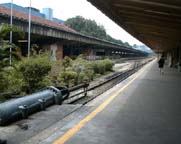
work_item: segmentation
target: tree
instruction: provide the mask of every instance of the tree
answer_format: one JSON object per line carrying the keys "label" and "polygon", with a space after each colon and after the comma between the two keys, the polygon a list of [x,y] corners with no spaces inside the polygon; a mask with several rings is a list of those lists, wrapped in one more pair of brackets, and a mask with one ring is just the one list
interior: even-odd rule
{"label": "tree", "polygon": [[12,53],[11,51],[12,58],[19,59],[21,57],[21,53],[19,48],[14,44],[10,44],[10,43],[5,41],[4,39],[9,35],[10,31],[12,31],[17,38],[18,35],[21,39],[22,38],[24,37],[24,33],[15,26],[11,26],[6,24],[2,24],[4,25],[0,25],[0,69],[1,69],[6,66],[8,66],[10,51],[9,49],[12,48]]}
{"label": "tree", "polygon": [[124,45],[129,48],[133,48],[132,47],[128,42],[125,42]]}
{"label": "tree", "polygon": [[100,25],[96,23],[96,21],[88,19],[86,19],[81,16],[76,16],[76,17],[68,19],[69,20],[65,21],[65,24],[75,30],[83,34],[94,37],[105,40],[115,43],[128,47],[132,47],[132,46],[128,44],[130,43],[124,43],[120,40],[118,40],[114,38],[113,38],[109,35],[106,33],[106,30],[103,25]]}
{"label": "tree", "polygon": [[11,26],[7,24],[4,24],[0,25],[0,46],[2,46],[4,42],[4,38],[8,37],[6,36],[9,35],[9,34],[12,30],[13,33],[13,37],[15,35],[19,37],[17,38],[24,38],[24,32],[23,32],[18,28],[15,26]]}
{"label": "tree", "polygon": [[106,39],[106,31],[104,27],[105,26],[99,25],[93,20],[86,19],[80,16],[76,16],[75,18],[71,18],[66,21],[65,24],[70,27],[74,29],[79,32],[84,34],[87,35],[98,38],[105,39]]}
{"label": "tree", "polygon": [[[7,70],[11,70],[6,68],[9,66],[9,59],[11,53],[12,58],[13,59],[20,59],[21,55],[20,49],[14,44],[11,44],[3,39],[7,38],[9,35],[10,31],[12,31],[17,38],[17,35],[22,38],[24,35],[24,33],[17,28],[18,27],[7,25],[0,25],[0,93],[7,89],[7,85],[8,86],[10,81],[8,79],[8,74]],[[10,54],[10,52],[10,48],[12,48],[12,50]]]}
{"label": "tree", "polygon": [[137,45],[135,44],[134,43],[133,48],[137,48]]}

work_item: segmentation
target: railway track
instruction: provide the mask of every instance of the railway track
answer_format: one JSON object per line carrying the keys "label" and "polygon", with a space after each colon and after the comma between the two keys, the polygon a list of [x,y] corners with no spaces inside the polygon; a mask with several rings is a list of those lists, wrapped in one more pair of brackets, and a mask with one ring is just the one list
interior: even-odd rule
{"label": "railway track", "polygon": [[7,102],[4,103],[0,105],[0,125],[6,125],[18,120],[23,119],[27,119],[29,115],[39,111],[43,111],[48,107],[54,105],[61,105],[62,103],[69,104],[81,104],[83,105],[90,101],[111,88],[125,79],[137,71],[143,66],[153,59],[140,59],[142,60],[138,60],[125,70],[120,72],[117,72],[110,76],[105,77],[105,78],[100,81],[97,81],[93,83],[87,84],[89,83],[84,83],[68,89],[64,87],[58,87],[50,86],[35,93],[24,97]]}
{"label": "railway track", "polygon": [[130,70],[130,68],[121,72],[117,72],[114,74],[105,78],[105,80],[98,83],[94,85],[88,85],[87,83],[83,84],[82,84],[76,88],[71,88],[74,90],[70,90],[70,95],[68,99],[63,102],[63,103],[70,104],[85,104],[111,88],[122,81],[129,77],[129,76],[133,74],[141,68],[146,64],[151,61],[153,60],[151,59],[145,59],[143,60],[138,60]]}

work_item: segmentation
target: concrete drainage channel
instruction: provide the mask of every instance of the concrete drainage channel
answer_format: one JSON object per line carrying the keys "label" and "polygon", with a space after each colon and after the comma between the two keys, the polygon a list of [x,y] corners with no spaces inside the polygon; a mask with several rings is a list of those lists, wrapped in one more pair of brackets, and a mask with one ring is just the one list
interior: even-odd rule
{"label": "concrete drainage channel", "polygon": [[[7,139],[7,140],[15,138],[26,133],[26,135],[18,141],[27,139],[33,135],[35,130],[37,134],[38,132],[50,126],[57,121],[59,121],[85,104],[120,82],[128,77],[137,71],[143,66],[153,59],[144,59],[146,60],[141,60],[129,70],[122,72],[118,72],[112,75],[105,78],[105,80],[95,84],[90,84],[84,83],[69,89],[62,87],[48,87],[34,94],[0,104],[0,125],[2,126],[7,125],[15,121],[22,120],[18,122],[14,123],[8,127],[0,127],[0,140],[0,144],[5,144],[6,140],[1,139]],[[15,136],[10,136],[10,138],[6,136],[1,136],[3,134],[6,132],[8,135],[12,135],[13,131],[17,133]],[[38,113],[31,116],[30,115],[38,111],[43,111],[40,113]],[[55,118],[47,118],[48,116],[52,116],[52,112]],[[46,124],[42,124],[42,119],[43,117]],[[60,114],[60,109],[63,111],[67,111]],[[17,131],[17,125],[21,130]],[[54,105],[54,106],[49,108],[47,107]],[[40,128],[36,127],[40,124]],[[72,103],[74,105],[68,105]],[[9,130],[12,128],[13,130]]]}

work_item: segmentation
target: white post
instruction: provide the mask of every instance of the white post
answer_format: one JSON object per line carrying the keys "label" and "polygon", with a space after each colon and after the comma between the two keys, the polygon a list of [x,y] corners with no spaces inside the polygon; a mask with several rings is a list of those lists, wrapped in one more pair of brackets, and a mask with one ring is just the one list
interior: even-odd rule
{"label": "white post", "polygon": [[[13,10],[13,0],[11,0],[11,10],[10,23],[11,28],[12,28],[12,24]],[[9,56],[10,60],[10,67],[12,64],[12,48],[10,48],[10,58]],[[10,32],[10,44],[12,44],[12,29]]]}
{"label": "white post", "polygon": [[30,0],[29,13],[29,23],[28,36],[28,59],[30,56],[30,52],[31,38],[31,0]]}

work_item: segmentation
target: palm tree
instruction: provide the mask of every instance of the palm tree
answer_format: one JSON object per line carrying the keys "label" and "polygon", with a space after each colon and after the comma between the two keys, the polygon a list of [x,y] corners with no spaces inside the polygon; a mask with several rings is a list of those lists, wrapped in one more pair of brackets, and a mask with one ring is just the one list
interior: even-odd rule
{"label": "palm tree", "polygon": [[[5,24],[1,25],[0,26],[0,70],[5,67],[8,66],[9,59],[9,55],[11,54],[13,58],[17,59],[21,58],[21,54],[20,50],[15,44],[11,44],[8,42],[4,40],[8,35],[11,31],[15,34],[16,34],[21,38],[25,37],[24,36],[24,33],[15,26],[12,26]],[[10,48],[12,48],[12,52],[10,54]]]}
{"label": "palm tree", "polygon": [[[7,88],[8,82],[5,74],[7,69],[11,68],[7,66],[9,66],[9,63],[10,53],[12,57],[12,60],[16,59],[20,59],[21,57],[21,52],[19,48],[14,44],[12,43],[10,44],[9,42],[5,41],[6,37],[7,39],[11,30],[16,36],[17,37],[23,38],[24,37],[24,33],[18,29],[18,28],[14,26],[6,25],[2,24],[4,25],[0,25],[0,93],[5,92],[3,91]],[[11,54],[10,52],[10,48],[12,48]],[[12,65],[11,65],[11,66],[15,67]]]}

